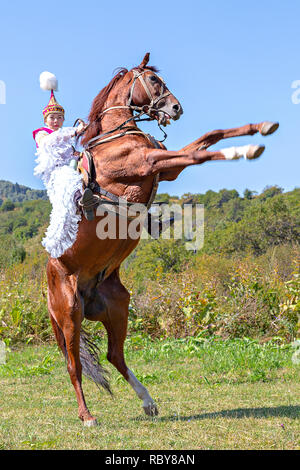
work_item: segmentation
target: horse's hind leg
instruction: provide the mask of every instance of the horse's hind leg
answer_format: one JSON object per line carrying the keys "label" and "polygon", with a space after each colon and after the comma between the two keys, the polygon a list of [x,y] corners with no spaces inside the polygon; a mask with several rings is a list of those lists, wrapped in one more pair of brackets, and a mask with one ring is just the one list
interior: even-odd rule
{"label": "horse's hind leg", "polygon": [[55,319],[52,312],[52,314],[51,315],[50,308],[48,308],[49,310],[49,314],[52,326],[52,328],[54,332],[57,343],[63,354],[67,359],[67,352],[66,348],[65,339],[63,333]]}
{"label": "horse's hind leg", "polygon": [[95,321],[96,320],[102,321],[108,333],[108,351],[107,358],[118,370],[133,388],[137,395],[143,402],[143,407],[146,414],[150,416],[158,415],[158,411],[156,405],[146,389],[139,381],[127,366],[125,361],[123,348],[127,333],[128,310],[130,295],[120,281],[117,269],[98,287],[98,301],[85,310],[85,315],[87,319]]}
{"label": "horse's hind leg", "polygon": [[80,361],[80,332],[83,315],[81,302],[77,292],[77,283],[75,278],[64,273],[58,262],[50,259],[47,266],[48,286],[48,307],[52,324],[58,344],[64,353],[67,359],[67,366],[71,381],[74,387],[78,404],[78,415],[85,425],[93,425],[97,422],[90,413],[86,405],[82,387],[82,367]]}

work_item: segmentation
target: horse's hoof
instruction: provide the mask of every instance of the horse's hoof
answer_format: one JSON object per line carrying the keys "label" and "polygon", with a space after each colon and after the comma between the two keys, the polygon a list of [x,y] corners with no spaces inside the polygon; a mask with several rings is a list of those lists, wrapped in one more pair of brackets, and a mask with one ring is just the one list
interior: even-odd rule
{"label": "horse's hoof", "polygon": [[157,416],[158,414],[158,410],[156,405],[154,404],[156,403],[149,403],[148,405],[144,406],[143,405],[144,412],[145,410],[146,415],[151,416]]}
{"label": "horse's hoof", "polygon": [[261,145],[251,145],[247,151],[245,155],[245,158],[248,159],[254,159],[259,158],[264,151],[265,150],[265,146]]}
{"label": "horse's hoof", "polygon": [[91,419],[83,421],[83,425],[87,427],[93,427],[98,425],[98,423],[96,419]]}
{"label": "horse's hoof", "polygon": [[263,123],[260,130],[260,134],[264,136],[270,135],[274,133],[278,128],[279,127],[279,123],[277,122],[271,122],[267,121]]}

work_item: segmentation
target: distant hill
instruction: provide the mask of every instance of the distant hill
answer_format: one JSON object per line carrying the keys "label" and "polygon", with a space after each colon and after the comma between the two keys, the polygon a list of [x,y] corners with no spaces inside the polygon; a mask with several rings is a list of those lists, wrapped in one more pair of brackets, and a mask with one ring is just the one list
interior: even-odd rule
{"label": "distant hill", "polygon": [[0,207],[5,200],[9,200],[15,203],[18,202],[28,201],[41,199],[44,200],[48,200],[46,190],[41,190],[33,189],[29,187],[15,183],[15,184],[11,182],[3,180],[0,180]]}
{"label": "distant hill", "polygon": [[[223,189],[217,192],[210,190],[203,194],[186,193],[180,197],[163,193],[157,195],[156,201],[164,203],[189,204],[203,204],[205,213],[204,228],[204,245],[201,251],[209,254],[214,253],[222,253],[227,256],[231,256],[251,254],[257,256],[266,253],[269,248],[287,244],[295,246],[300,246],[300,188],[296,188],[292,191],[284,192],[279,186],[270,186],[265,188],[260,195],[246,188],[242,197],[235,189]],[[25,259],[26,253],[30,253],[35,246],[43,253],[40,241],[49,223],[51,205],[44,190],[35,190],[18,184],[0,180],[0,195],[2,202],[0,209],[0,268]],[[176,240],[178,246],[174,256],[185,258],[187,252],[183,248],[185,240]],[[145,244],[153,243],[144,239],[133,256],[138,257]],[[160,246],[158,242],[152,246]]]}

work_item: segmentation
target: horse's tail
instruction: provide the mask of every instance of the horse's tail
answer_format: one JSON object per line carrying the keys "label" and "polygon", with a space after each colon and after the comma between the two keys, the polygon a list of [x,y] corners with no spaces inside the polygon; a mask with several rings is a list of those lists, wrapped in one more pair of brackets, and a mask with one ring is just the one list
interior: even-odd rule
{"label": "horse's tail", "polygon": [[82,367],[82,371],[85,376],[94,382],[97,386],[101,386],[112,395],[112,394],[108,380],[108,373],[106,369],[102,367],[99,361],[99,349],[88,337],[88,333],[81,328],[80,335],[80,359]]}
{"label": "horse's tail", "polygon": [[[86,377],[95,382],[98,387],[101,386],[105,389],[112,395],[108,380],[108,374],[106,370],[102,367],[99,361],[99,348],[88,338],[88,334],[81,328],[80,335],[80,360],[82,367],[82,372]],[[65,357],[68,361],[68,357],[65,339],[62,329],[59,326],[54,317],[50,313],[50,317],[57,342]]]}

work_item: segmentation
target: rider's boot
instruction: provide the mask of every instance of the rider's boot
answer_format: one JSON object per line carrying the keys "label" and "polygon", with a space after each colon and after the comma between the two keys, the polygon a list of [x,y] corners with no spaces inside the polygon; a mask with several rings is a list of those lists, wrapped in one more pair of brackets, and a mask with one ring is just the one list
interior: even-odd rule
{"label": "rider's boot", "polygon": [[78,208],[82,209],[84,215],[86,219],[90,221],[94,219],[95,218],[94,209],[98,206],[99,202],[99,198],[95,195],[93,193],[90,188],[86,188],[82,195],[79,190],[75,192],[74,201]]}

